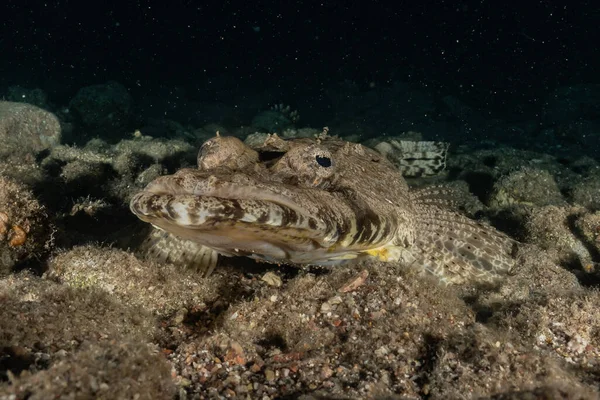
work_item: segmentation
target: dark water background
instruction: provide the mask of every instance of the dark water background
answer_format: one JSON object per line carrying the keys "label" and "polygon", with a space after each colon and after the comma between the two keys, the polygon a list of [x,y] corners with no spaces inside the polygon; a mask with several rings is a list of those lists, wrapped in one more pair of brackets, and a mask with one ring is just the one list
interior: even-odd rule
{"label": "dark water background", "polygon": [[400,81],[418,84],[436,93],[450,94],[487,115],[510,119],[529,119],[539,115],[549,92],[563,85],[600,83],[598,45],[600,37],[600,4],[592,1],[565,2],[551,1],[512,2],[488,1],[321,1],[258,1],[84,2],[80,1],[26,2],[4,1],[0,7],[0,93],[12,85],[42,88],[56,104],[66,104],[81,87],[115,80],[127,87],[138,103],[147,98],[161,98],[173,108],[188,102],[218,102],[232,106],[245,101],[262,101],[257,94],[265,92],[301,110],[303,122],[314,127],[321,127],[335,112],[324,92],[345,81],[352,81],[362,90],[381,89]]}

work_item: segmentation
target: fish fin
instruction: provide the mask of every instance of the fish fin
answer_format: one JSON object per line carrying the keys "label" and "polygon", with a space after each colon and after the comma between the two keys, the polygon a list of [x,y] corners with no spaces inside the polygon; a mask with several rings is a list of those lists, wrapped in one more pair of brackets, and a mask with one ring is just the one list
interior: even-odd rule
{"label": "fish fin", "polygon": [[375,149],[400,169],[403,175],[409,177],[432,176],[440,173],[446,168],[446,161],[449,144],[444,142],[426,141],[408,141],[391,139],[393,140],[383,141],[376,145]]}
{"label": "fish fin", "polygon": [[192,241],[180,238],[163,230],[153,228],[138,250],[147,257],[160,262],[168,262],[178,266],[196,270],[202,276],[206,277],[210,276],[216,267],[218,260],[218,254],[215,250]]}
{"label": "fish fin", "polygon": [[436,185],[434,186],[430,186],[418,189],[414,189],[410,191],[411,198],[415,204],[420,204],[424,205],[437,206],[443,209],[458,209],[458,203],[459,193],[454,189],[446,186]]}
{"label": "fish fin", "polygon": [[421,266],[427,271],[437,276],[444,282],[449,284],[471,282],[493,282],[511,273],[515,264],[514,256],[516,252],[518,242],[488,225],[467,218],[455,212],[442,209],[436,206],[425,206],[418,206],[418,233],[412,254],[414,258],[413,262]]}

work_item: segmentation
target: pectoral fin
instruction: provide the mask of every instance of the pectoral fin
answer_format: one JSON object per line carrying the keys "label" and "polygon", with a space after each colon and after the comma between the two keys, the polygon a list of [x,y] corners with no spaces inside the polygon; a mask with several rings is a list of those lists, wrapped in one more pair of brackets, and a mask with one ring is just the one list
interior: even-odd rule
{"label": "pectoral fin", "polygon": [[215,270],[218,260],[218,254],[215,250],[192,241],[182,239],[167,232],[156,228],[155,227],[140,247],[139,251],[148,256],[160,262],[169,262],[179,266],[196,270],[203,276],[209,276]]}

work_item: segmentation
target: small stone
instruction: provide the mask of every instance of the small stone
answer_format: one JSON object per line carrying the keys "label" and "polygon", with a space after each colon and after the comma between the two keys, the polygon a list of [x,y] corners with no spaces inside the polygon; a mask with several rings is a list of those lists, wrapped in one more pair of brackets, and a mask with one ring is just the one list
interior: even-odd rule
{"label": "small stone", "polygon": [[259,372],[261,370],[262,366],[258,363],[254,363],[250,368],[251,371],[255,373]]}
{"label": "small stone", "polygon": [[246,363],[246,360],[243,348],[238,342],[232,341],[228,344],[228,349],[224,357],[224,361],[228,362],[231,365],[242,365]]}
{"label": "small stone", "polygon": [[330,378],[333,374],[333,371],[328,365],[324,365],[322,368],[321,373],[321,375],[320,373],[322,379],[326,379]]}
{"label": "small stone", "polygon": [[68,355],[68,354],[66,350],[62,349],[60,350],[58,350],[55,354],[55,356],[62,357],[60,358],[65,357]]}
{"label": "small stone", "polygon": [[271,382],[275,380],[275,375],[274,371],[273,371],[269,369],[265,370],[265,377],[267,381]]}
{"label": "small stone", "polygon": [[262,276],[261,280],[265,282],[270,286],[276,287],[278,288],[282,286],[282,281],[280,277],[276,274],[272,272],[267,272]]}
{"label": "small stone", "polygon": [[182,377],[181,377],[178,382],[179,385],[183,387],[189,387],[192,383],[189,379]]}
{"label": "small stone", "polygon": [[388,354],[389,353],[388,349],[384,346],[381,347],[375,350],[375,355],[379,357],[382,357]]}
{"label": "small stone", "polygon": [[9,240],[9,245],[12,247],[17,247],[21,246],[26,242],[27,238],[27,234],[25,230],[21,227],[18,225],[13,225],[11,230],[9,234],[10,239]]}
{"label": "small stone", "polygon": [[5,236],[8,231],[8,216],[5,212],[0,212],[0,240],[3,240]]}
{"label": "small stone", "polygon": [[178,325],[182,324],[185,319],[187,315],[187,309],[183,308],[182,308],[178,310],[173,320],[174,325]]}
{"label": "small stone", "polygon": [[364,284],[369,274],[367,270],[362,270],[357,277],[356,277],[349,281],[345,284],[339,289],[340,292],[345,293],[353,291]]}
{"label": "small stone", "polygon": [[100,382],[99,389],[102,391],[106,391],[110,389],[110,387],[107,383],[103,382],[101,384]]}
{"label": "small stone", "polygon": [[93,376],[90,376],[88,381],[90,388],[93,392],[97,392],[99,388],[98,385],[97,379]]}
{"label": "small stone", "polygon": [[249,391],[249,389],[247,385],[239,385],[235,387],[235,391],[237,395],[247,394]]}

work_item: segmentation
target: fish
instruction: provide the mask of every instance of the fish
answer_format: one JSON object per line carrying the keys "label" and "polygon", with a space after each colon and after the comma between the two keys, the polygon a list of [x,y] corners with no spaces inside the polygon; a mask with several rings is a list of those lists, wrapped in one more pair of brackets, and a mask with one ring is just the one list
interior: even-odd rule
{"label": "fish", "polygon": [[404,177],[427,177],[440,174],[446,167],[447,156],[449,143],[433,141],[419,141],[399,140],[392,138],[388,140],[381,141],[374,146],[374,149],[384,156],[398,168]]}
{"label": "fish", "polygon": [[[212,273],[220,256],[243,256],[270,263],[297,265],[339,266],[351,262],[370,260],[416,268],[437,277],[444,284],[495,281],[511,273],[515,263],[516,240],[488,225],[468,218],[446,206],[444,189],[438,187],[410,190],[395,156],[390,158],[389,153],[326,135],[313,138],[283,139],[274,134],[250,145],[233,136],[217,136],[205,142],[199,151],[196,168],[184,168],[171,175],[160,176],[131,198],[130,209],[135,215],[155,228],[146,243],[152,254],[162,261],[194,265],[205,275]],[[440,159],[446,160],[438,152],[447,150],[447,146],[439,145],[427,148],[435,153],[434,163],[439,172]],[[419,163],[413,160],[411,167],[414,172]],[[413,148],[422,155],[427,155],[422,148]],[[420,157],[426,166],[428,157]]]}

